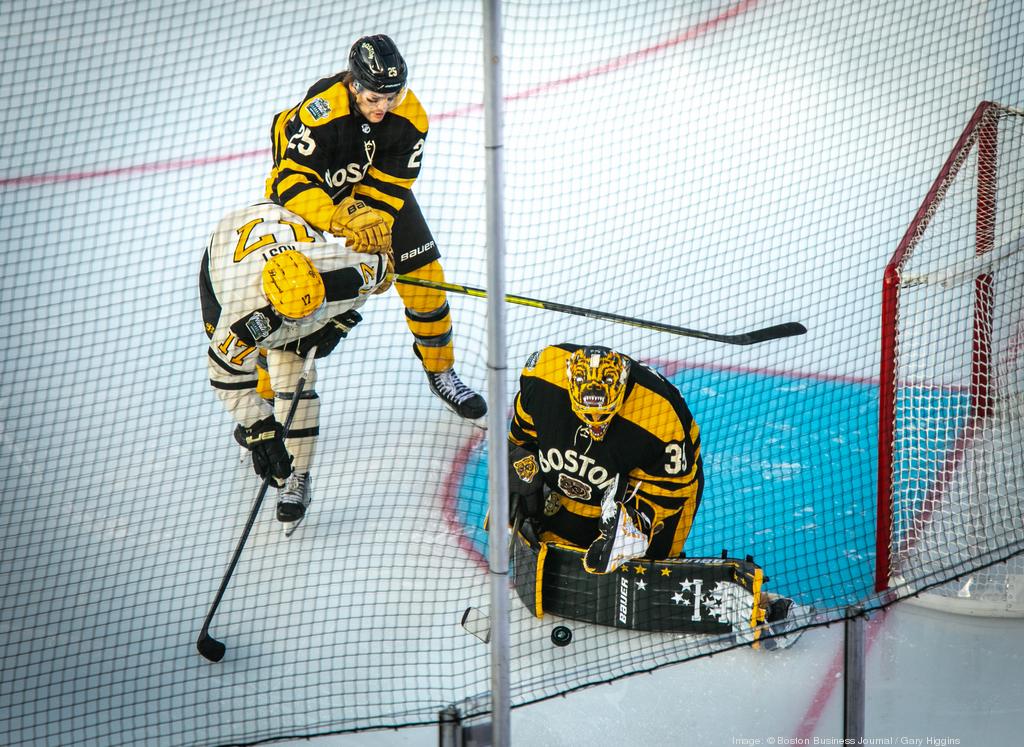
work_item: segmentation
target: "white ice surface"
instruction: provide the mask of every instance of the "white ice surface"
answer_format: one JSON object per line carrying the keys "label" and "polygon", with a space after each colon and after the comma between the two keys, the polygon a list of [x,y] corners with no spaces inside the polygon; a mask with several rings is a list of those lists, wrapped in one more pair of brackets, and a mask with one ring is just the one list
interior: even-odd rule
{"label": "white ice surface", "polygon": [[[577,745],[614,745],[618,747],[730,746],[741,744],[827,744],[844,736],[844,626],[837,623],[827,628],[811,629],[788,650],[776,652],[734,651],[673,666],[513,710],[511,743],[573,747]],[[1019,720],[1024,716],[1019,673],[1024,661],[1024,621],[971,617],[939,612],[904,603],[871,616],[864,625],[866,658],[865,737],[877,744],[990,746],[1019,744]],[[282,743],[283,747],[417,747],[438,744],[438,728],[426,727],[411,730],[370,732]]]}
{"label": "white ice surface", "polygon": [[[169,683],[163,695],[189,719],[211,703],[184,702],[174,688],[215,677],[192,649],[192,639],[251,498],[251,485],[221,463],[230,429],[206,383],[194,277],[200,250],[218,217],[262,194],[269,120],[321,75],[337,70],[350,39],[373,28],[392,32],[413,65],[415,89],[433,114],[429,163],[416,189],[444,252],[449,280],[484,286],[481,86],[478,76],[454,81],[452,61],[479,58],[479,2],[380,5],[358,26],[334,5],[249,3],[213,10],[177,3],[10,3],[3,32],[3,177],[80,174],[84,179],[5,183],[0,214],[18,273],[4,273],[0,303],[13,340],[2,362],[0,465],[5,476],[4,572],[23,579],[49,568],[5,605],[2,633],[6,653],[28,662],[3,687],[20,698],[19,727],[35,712],[93,718],[140,686]],[[629,52],[672,39],[720,10],[742,8],[734,21],[603,73],[569,80],[623,54],[600,19],[604,3],[538,14],[508,2],[506,152],[509,292],[727,332],[799,318],[811,333],[753,354],[510,308],[513,366],[540,342],[531,327],[567,338],[600,330],[608,343],[657,357],[870,379],[877,369],[877,309],[880,272],[959,131],[983,97],[1021,106],[1020,2],[861,3],[840,13],[832,3],[788,2],[701,3],[699,8],[635,3],[647,26],[629,40]],[[842,735],[841,625],[810,631],[788,652],[729,652],[518,708],[511,717],[516,745],[730,745]],[[353,342],[384,351],[377,360],[340,351],[324,370],[360,363],[348,382],[325,372],[322,446],[362,458],[337,461],[318,484],[336,497],[294,537],[296,552],[274,549],[280,532],[266,521],[257,528],[223,614],[271,626],[311,598],[317,575],[339,570],[330,542],[360,542],[357,527],[376,511],[361,468],[389,448],[402,453],[430,498],[469,428],[445,419],[411,358],[396,298],[353,334]],[[902,605],[869,624],[866,734],[901,744],[1017,744],[1024,711],[1020,695],[1024,623],[949,616]],[[453,298],[465,379],[483,383],[484,318],[479,300]],[[224,627],[237,658],[217,673],[257,700],[267,684],[246,680],[245,656],[289,657],[263,640],[242,644],[237,627]],[[435,727],[320,738],[316,745],[436,745]],[[126,653],[152,664],[143,681],[123,683],[111,645],[127,636]],[[642,203],[621,177],[640,163],[659,198]],[[564,134],[585,128],[593,159],[563,146]],[[649,274],[672,270],[686,280],[647,294]],[[390,390],[403,409],[379,416],[374,386]],[[173,599],[153,592],[155,580],[178,573]],[[404,492],[403,475],[377,477],[376,490]],[[643,128],[661,132],[673,148],[630,137]],[[40,612],[29,630],[11,624],[27,605]],[[546,67],[551,44],[561,44],[566,70]],[[635,104],[622,93],[639,87],[657,93]]]}

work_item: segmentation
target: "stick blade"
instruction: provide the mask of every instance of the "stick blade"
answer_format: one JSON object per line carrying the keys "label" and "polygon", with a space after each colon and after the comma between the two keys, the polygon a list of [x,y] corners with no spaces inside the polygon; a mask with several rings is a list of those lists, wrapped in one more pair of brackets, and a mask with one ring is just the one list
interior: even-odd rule
{"label": "stick blade", "polygon": [[199,637],[196,642],[196,647],[198,651],[203,657],[212,662],[218,662],[222,660],[226,651],[226,646],[204,632]]}
{"label": "stick blade", "polygon": [[489,616],[478,608],[472,607],[468,607],[465,611],[462,617],[461,624],[464,629],[485,644],[489,643],[491,630]]}
{"label": "stick blade", "polygon": [[742,334],[743,344],[754,344],[766,341],[805,334],[807,330],[803,324],[796,322],[789,322]]}

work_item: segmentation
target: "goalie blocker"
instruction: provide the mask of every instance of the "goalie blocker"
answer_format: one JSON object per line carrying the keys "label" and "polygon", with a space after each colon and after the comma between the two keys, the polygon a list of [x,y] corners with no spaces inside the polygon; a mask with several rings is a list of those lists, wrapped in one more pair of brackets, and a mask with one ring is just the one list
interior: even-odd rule
{"label": "goalie blocker", "polygon": [[513,545],[514,586],[520,599],[537,618],[549,613],[576,620],[637,631],[731,635],[739,642],[756,644],[777,617],[785,618],[790,609],[790,600],[769,595],[762,590],[764,571],[751,560],[706,558],[654,560],[633,559],[612,573],[601,575],[586,573],[583,564],[584,550],[542,541],[532,547],[521,533],[516,533]]}

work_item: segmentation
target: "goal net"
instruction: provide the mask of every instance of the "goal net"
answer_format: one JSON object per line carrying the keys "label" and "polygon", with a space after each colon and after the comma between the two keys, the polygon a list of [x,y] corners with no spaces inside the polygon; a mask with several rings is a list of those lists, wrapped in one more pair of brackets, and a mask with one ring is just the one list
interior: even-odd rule
{"label": "goal net", "polygon": [[914,595],[924,604],[972,614],[1024,615],[1024,469],[1021,465],[1024,406],[1024,112],[985,101],[976,110],[886,268],[883,290],[879,441],[880,458],[877,590],[890,587],[899,595]]}
{"label": "goal net", "polygon": [[[605,345],[650,367],[680,391],[699,426],[705,488],[684,547],[689,565],[756,564],[766,592],[794,599],[799,627],[828,624],[875,602],[878,453],[879,278],[947,152],[981,99],[1024,107],[1020,29],[1024,0],[836,3],[753,0],[559,2],[510,0],[500,3],[501,49],[487,55],[481,0],[406,0],[390,3],[235,3],[16,1],[3,3],[4,28],[0,214],[7,254],[0,290],[6,344],[0,359],[0,527],[0,743],[6,745],[249,744],[433,724],[452,705],[466,722],[494,711],[491,649],[462,620],[490,620],[494,582],[485,517],[508,498],[490,484],[493,449],[482,430],[451,413],[431,391],[411,331],[442,343],[450,310],[457,375],[487,398],[499,450],[525,363],[547,344]],[[401,281],[360,308],[364,320],[315,367],[319,423],[309,512],[294,535],[283,537],[273,488],[253,511],[262,484],[232,435],[237,424],[211,387],[198,277],[211,234],[224,216],[262,200],[272,165],[270,122],[305,99],[311,85],[346,71],[350,46],[364,34],[388,34],[407,62],[409,91],[426,112],[422,166],[412,188],[453,290],[408,315]],[[1020,567],[1001,563],[1020,548],[1020,327],[1021,115],[988,104],[973,123],[900,252],[889,319],[885,582],[898,575],[913,592],[967,574],[950,596],[999,587],[1003,604]],[[750,644],[753,597],[660,567],[637,561],[621,568],[605,616],[671,606],[702,618],[723,609],[747,629],[693,633],[612,625],[559,614],[554,593],[531,606],[509,589],[507,664],[512,708]],[[501,157],[504,290],[544,305],[506,304],[503,342],[491,335],[489,305],[468,288],[494,295],[488,167]],[[354,118],[352,152],[307,175],[337,187],[374,170],[405,183],[386,166],[385,129]],[[718,703],[735,699],[735,683],[782,664],[744,651],[715,660]],[[793,321],[807,333],[745,346],[659,331],[661,325],[731,337]],[[559,446],[567,487],[595,456],[569,434]],[[208,633],[228,648],[216,665],[196,652],[197,635],[229,574]],[[501,106],[483,106],[495,89],[484,81],[500,70]],[[352,109],[341,85],[328,121]],[[741,732],[732,717],[700,742]],[[493,113],[504,123],[500,139],[486,137]],[[556,627],[571,628],[571,646],[550,638]],[[650,723],[679,720],[671,707]]]}

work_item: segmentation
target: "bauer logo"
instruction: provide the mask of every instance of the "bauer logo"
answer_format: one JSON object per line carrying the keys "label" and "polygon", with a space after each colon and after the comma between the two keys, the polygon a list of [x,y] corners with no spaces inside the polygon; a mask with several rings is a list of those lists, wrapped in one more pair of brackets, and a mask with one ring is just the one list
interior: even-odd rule
{"label": "bauer logo", "polygon": [[310,101],[305,107],[315,121],[325,118],[330,114],[331,110],[329,103],[325,99],[318,97]]}
{"label": "bauer logo", "polygon": [[427,252],[436,247],[436,243],[432,240],[424,244],[401,254],[398,261],[405,261]]}
{"label": "bauer logo", "polygon": [[623,575],[619,577],[618,612],[618,623],[624,626],[628,625],[629,603],[629,578]]}

